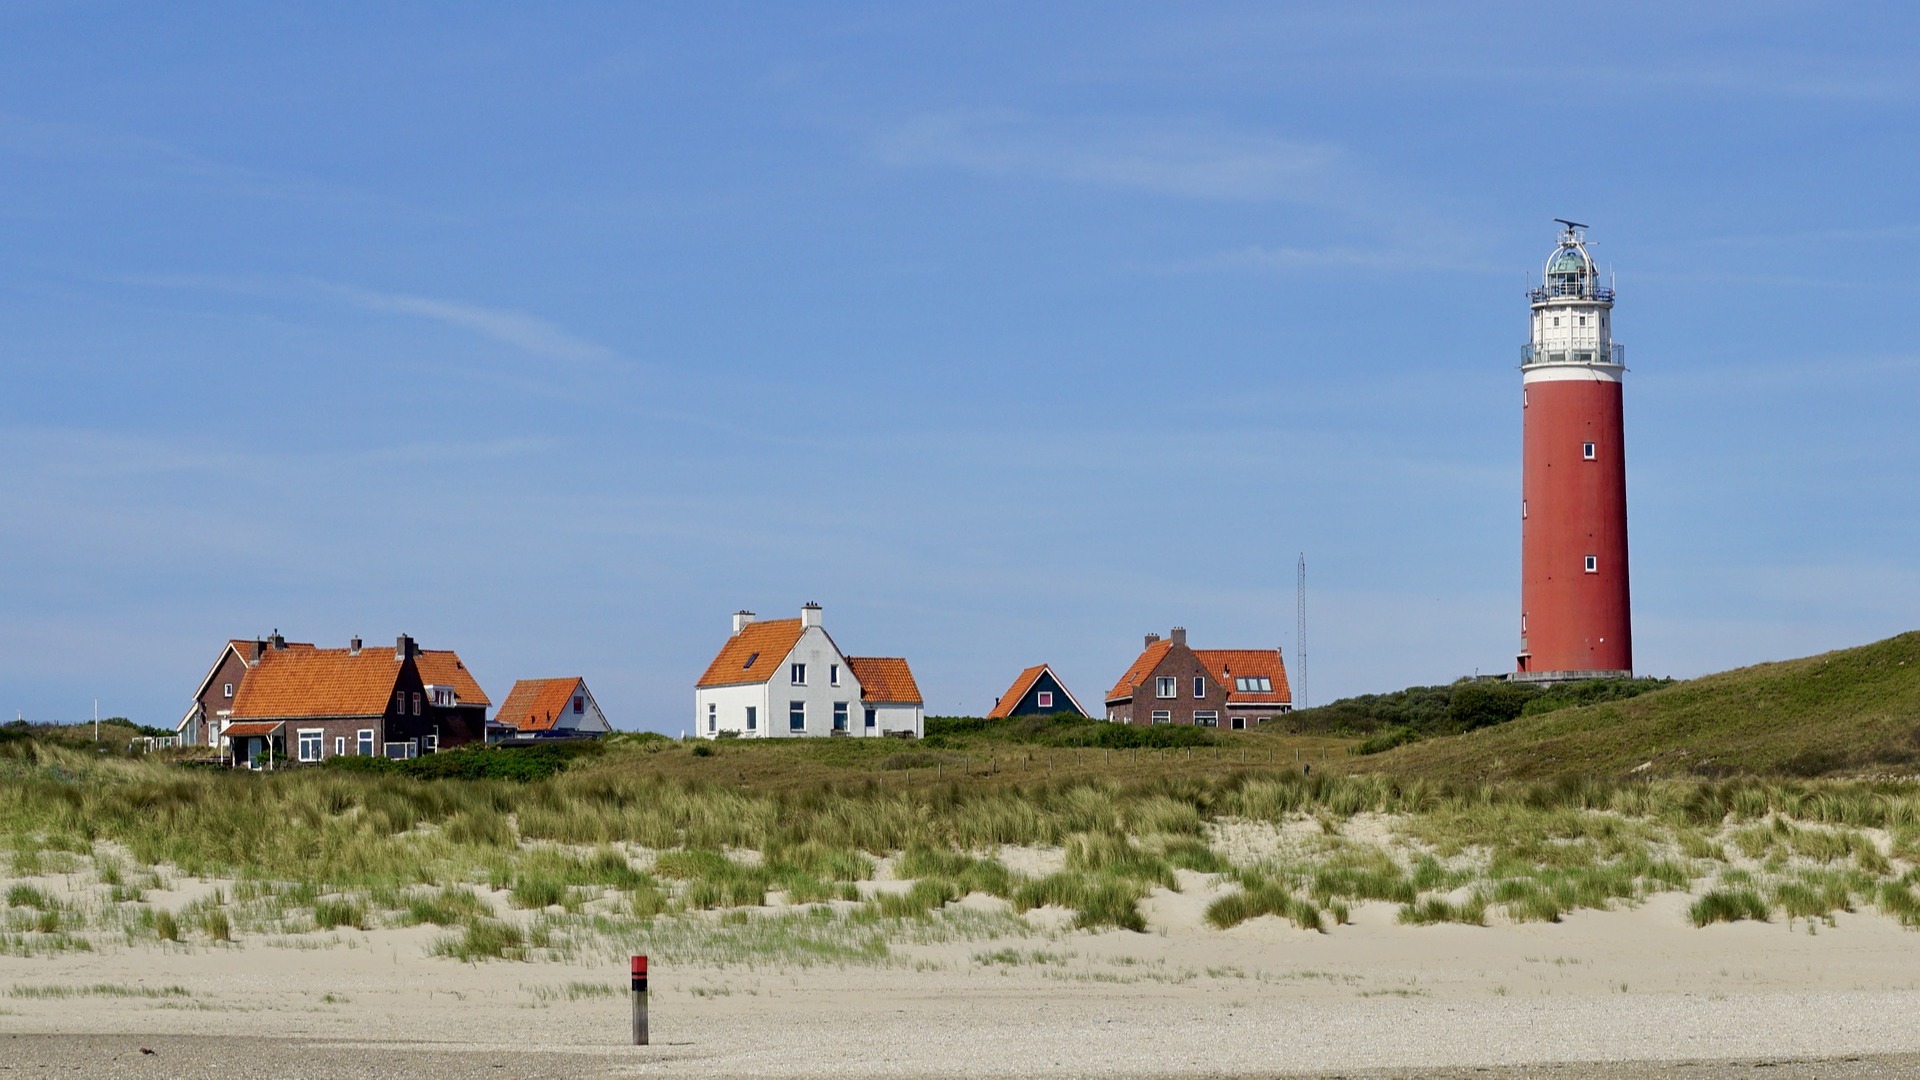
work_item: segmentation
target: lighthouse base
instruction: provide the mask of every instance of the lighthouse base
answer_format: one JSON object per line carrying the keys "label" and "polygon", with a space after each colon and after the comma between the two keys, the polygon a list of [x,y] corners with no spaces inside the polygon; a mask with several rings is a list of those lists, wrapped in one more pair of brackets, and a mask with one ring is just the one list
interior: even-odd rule
{"label": "lighthouse base", "polygon": [[1632,670],[1562,670],[1558,671],[1523,671],[1506,674],[1506,679],[1511,682],[1542,685],[1547,685],[1596,680],[1628,679],[1633,677]]}

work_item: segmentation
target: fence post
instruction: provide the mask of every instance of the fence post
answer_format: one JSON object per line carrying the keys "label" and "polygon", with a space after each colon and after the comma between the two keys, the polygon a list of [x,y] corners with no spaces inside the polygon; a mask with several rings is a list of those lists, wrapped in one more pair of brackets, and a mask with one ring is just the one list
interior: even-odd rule
{"label": "fence post", "polygon": [[631,957],[632,969],[631,981],[632,993],[632,1020],[634,1045],[648,1045],[648,1004],[647,959],[646,955],[636,955]]}

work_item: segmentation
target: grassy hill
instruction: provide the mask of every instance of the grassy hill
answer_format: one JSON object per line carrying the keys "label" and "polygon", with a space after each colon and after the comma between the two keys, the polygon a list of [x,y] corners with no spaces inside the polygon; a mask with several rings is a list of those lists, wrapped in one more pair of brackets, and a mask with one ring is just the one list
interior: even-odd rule
{"label": "grassy hill", "polygon": [[1920,632],[1910,632],[1877,643],[1801,659],[1758,665],[1699,678],[1629,699],[1526,716],[1495,727],[1429,740],[1352,761],[1350,770],[1457,780],[1542,779],[1565,777],[1671,776],[1909,774],[1920,771]]}

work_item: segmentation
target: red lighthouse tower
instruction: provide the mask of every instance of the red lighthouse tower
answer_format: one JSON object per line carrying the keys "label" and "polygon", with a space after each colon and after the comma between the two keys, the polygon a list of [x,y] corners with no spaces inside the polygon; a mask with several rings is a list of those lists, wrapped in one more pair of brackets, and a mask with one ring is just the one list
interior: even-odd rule
{"label": "red lighthouse tower", "polygon": [[1565,228],[1545,268],[1542,286],[1531,290],[1531,341],[1523,350],[1522,614],[1516,679],[1547,681],[1631,675],[1632,663],[1622,387],[1625,348],[1610,338],[1614,290],[1600,283],[1580,224],[1557,219]]}

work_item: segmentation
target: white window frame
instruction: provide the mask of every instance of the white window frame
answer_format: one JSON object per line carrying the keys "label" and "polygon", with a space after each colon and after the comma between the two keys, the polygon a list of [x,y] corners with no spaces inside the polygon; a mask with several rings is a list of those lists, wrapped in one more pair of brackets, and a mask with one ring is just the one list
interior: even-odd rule
{"label": "white window frame", "polygon": [[373,757],[377,746],[374,729],[358,729],[356,739],[356,755]]}
{"label": "white window frame", "polygon": [[864,714],[864,727],[870,729],[877,728],[877,717],[878,709],[873,706],[864,706],[863,710]]}
{"label": "white window frame", "polygon": [[423,746],[424,751],[428,753],[437,753],[439,749],[439,737],[437,733],[432,733],[422,737]]}
{"label": "white window frame", "polygon": [[757,731],[757,706],[745,706],[745,722],[747,731]]}
{"label": "white window frame", "polygon": [[717,703],[708,703],[707,718],[707,729],[709,734],[717,733]]}
{"label": "white window frame", "polygon": [[334,756],[345,756],[345,751],[346,737],[343,735],[336,735],[335,739]]}
{"label": "white window frame", "polygon": [[1243,731],[1247,729],[1246,717],[1241,716],[1234,716],[1229,718],[1229,730]]}
{"label": "white window frame", "polygon": [[1156,710],[1151,712],[1150,723],[1155,725],[1171,723],[1171,714],[1170,710]]}
{"label": "white window frame", "polygon": [[1593,442],[1582,442],[1582,460],[1593,461],[1597,460],[1597,445]]}
{"label": "white window frame", "polygon": [[1053,696],[1052,691],[1037,691],[1036,704],[1038,708],[1053,708]]}
{"label": "white window frame", "polygon": [[1204,676],[1195,676],[1193,679],[1193,696],[1197,699],[1206,697],[1206,680]]}
{"label": "white window frame", "polygon": [[1178,697],[1178,681],[1176,677],[1168,676],[1156,677],[1156,699],[1174,699]]}
{"label": "white window frame", "polygon": [[850,717],[849,703],[844,701],[835,701],[833,705],[833,715],[832,730],[839,732],[849,731]]}
{"label": "white window frame", "polygon": [[807,685],[807,665],[803,662],[790,664],[790,685],[801,686]]}
{"label": "white window frame", "polygon": [[839,664],[835,663],[829,665],[829,683],[830,687],[837,687],[841,685],[841,669]]}
{"label": "white window frame", "polygon": [[804,732],[806,728],[806,702],[802,700],[789,700],[789,732]]}
{"label": "white window frame", "polygon": [[[318,762],[324,758],[324,729],[318,728],[296,730],[298,760],[302,762]],[[313,749],[309,755],[309,738]]]}
{"label": "white window frame", "polygon": [[234,697],[235,687],[233,683],[229,682],[223,684],[223,696],[229,700]]}
{"label": "white window frame", "polygon": [[1203,710],[1193,712],[1193,722],[1197,726],[1217,728],[1219,724],[1219,714],[1217,710]]}
{"label": "white window frame", "polygon": [[412,696],[413,712],[413,716],[420,716],[422,708],[422,695],[418,692],[413,692]]}
{"label": "white window frame", "polygon": [[1597,556],[1593,555],[1588,555],[1584,557],[1584,572],[1590,574],[1596,574],[1598,570],[1598,563]]}

